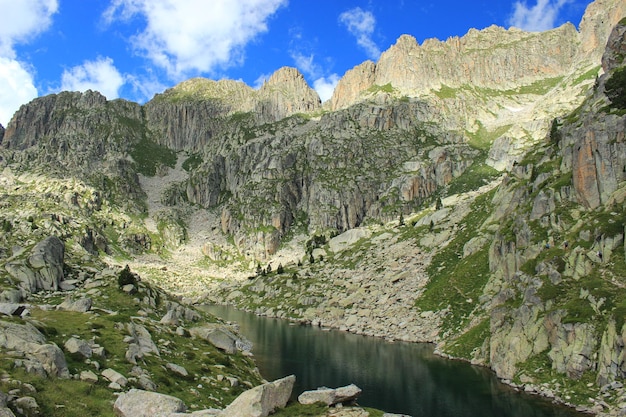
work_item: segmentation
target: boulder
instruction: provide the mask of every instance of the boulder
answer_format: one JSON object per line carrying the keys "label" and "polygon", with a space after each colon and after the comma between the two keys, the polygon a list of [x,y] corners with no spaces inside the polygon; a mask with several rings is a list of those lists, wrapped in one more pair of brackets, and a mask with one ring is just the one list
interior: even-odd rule
{"label": "boulder", "polygon": [[26,397],[21,397],[15,400],[14,404],[19,413],[23,415],[35,415],[39,414],[39,406],[34,398],[29,396],[24,396]]}
{"label": "boulder", "polygon": [[66,341],[64,345],[66,351],[71,354],[77,353],[81,354],[84,358],[90,358],[93,353],[92,349],[88,342],[72,337]]}
{"label": "boulder", "polygon": [[0,313],[9,316],[13,316],[24,317],[29,314],[28,305],[12,303],[0,303]]}
{"label": "boulder", "polygon": [[115,413],[121,417],[168,417],[174,413],[185,413],[186,407],[182,400],[172,396],[136,389],[131,389],[130,391],[121,394],[115,402],[114,407]]}
{"label": "boulder", "polygon": [[158,356],[160,355],[159,351],[156,345],[152,340],[150,332],[142,325],[128,322],[127,327],[129,334],[124,340],[129,343],[129,347],[126,353],[126,358],[130,363],[137,364],[136,360],[142,358],[147,355],[154,354]]}
{"label": "boulder", "polygon": [[237,397],[222,413],[222,417],[265,417],[272,413],[277,409],[285,406],[291,395],[295,379],[295,375],[291,375],[284,378],[255,387],[244,392]]}
{"label": "boulder", "polygon": [[85,382],[94,383],[98,382],[98,377],[94,372],[90,371],[82,371],[79,376],[80,380]]}
{"label": "boulder", "polygon": [[189,374],[187,370],[183,367],[179,365],[172,363],[166,363],[166,368],[178,375],[183,377],[187,377]]}
{"label": "boulder", "polygon": [[225,326],[221,325],[213,325],[209,324],[201,327],[194,327],[189,330],[191,335],[205,340],[213,345],[229,354],[233,354],[237,352],[238,341],[241,339],[238,337]]}
{"label": "boulder", "polygon": [[30,359],[25,363],[26,369],[39,370],[43,369],[50,376],[56,376],[62,378],[70,377],[63,353],[56,344],[47,344],[45,336],[30,323],[23,324],[11,323],[0,321],[0,347],[10,350],[15,350],[23,352]]}
{"label": "boulder", "polygon": [[69,297],[56,307],[60,310],[79,312],[87,312],[91,310],[92,304],[92,298],[83,298],[75,300]]}
{"label": "boulder", "polygon": [[60,282],[64,279],[63,263],[65,247],[63,242],[57,236],[51,236],[36,244],[27,258],[14,260],[6,264],[5,268],[9,274],[19,282],[20,287],[32,292],[37,292],[41,290],[58,290]]}
{"label": "boulder", "polygon": [[41,363],[48,376],[53,376],[61,378],[69,378],[70,374],[65,357],[61,349],[56,344],[45,344],[37,346],[31,353],[32,357]]}
{"label": "boulder", "polygon": [[322,387],[315,390],[303,392],[298,398],[298,401],[302,404],[312,404],[320,402],[330,405],[353,402],[361,394],[362,390],[353,384],[335,389]]}
{"label": "boulder", "polygon": [[101,375],[112,383],[115,383],[122,387],[126,386],[128,383],[128,379],[124,376],[118,372],[110,368],[104,370],[101,374]]}
{"label": "boulder", "polygon": [[347,249],[357,242],[363,238],[369,238],[371,235],[371,231],[366,228],[354,228],[356,229],[351,229],[329,240],[329,247],[332,252],[336,253]]}
{"label": "boulder", "polygon": [[0,407],[0,417],[15,417],[15,414],[7,407]]}
{"label": "boulder", "polygon": [[166,314],[161,318],[160,323],[163,324],[172,326],[176,327],[180,325],[180,320],[179,315],[178,315],[176,310],[168,310]]}

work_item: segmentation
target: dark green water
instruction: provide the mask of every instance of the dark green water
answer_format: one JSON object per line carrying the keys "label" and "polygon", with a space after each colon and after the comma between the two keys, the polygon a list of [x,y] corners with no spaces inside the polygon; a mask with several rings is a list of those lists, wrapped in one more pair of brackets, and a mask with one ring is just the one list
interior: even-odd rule
{"label": "dark green water", "polygon": [[292,374],[296,375],[295,397],[305,390],[315,389],[322,386],[337,387],[354,383],[364,391],[358,401],[359,405],[377,408],[388,412],[408,414],[414,417],[580,417],[585,415],[534,396],[516,392],[498,381],[492,373],[484,368],[472,366],[464,362],[444,359],[433,354],[433,347],[426,344],[390,343],[380,339],[336,331],[328,331],[309,326],[295,326],[284,320],[263,318],[227,307],[217,306],[207,306],[206,310],[225,320],[238,322],[241,333],[254,344],[253,352],[261,374],[269,381]]}

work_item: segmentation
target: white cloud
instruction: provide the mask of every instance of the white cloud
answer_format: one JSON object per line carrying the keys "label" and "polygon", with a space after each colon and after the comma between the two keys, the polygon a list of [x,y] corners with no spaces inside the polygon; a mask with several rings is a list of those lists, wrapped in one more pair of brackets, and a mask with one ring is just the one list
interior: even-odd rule
{"label": "white cloud", "polygon": [[324,102],[330,99],[338,82],[340,78],[337,74],[332,74],[327,77],[322,77],[315,80],[313,84],[313,87],[316,91],[320,97],[321,101]]}
{"label": "white cloud", "polygon": [[51,16],[58,11],[58,4],[57,0],[0,0],[0,9],[2,12],[2,24],[0,24],[0,56],[15,58],[15,53],[12,47],[17,43],[23,43],[27,42],[42,32],[48,29],[51,23]]}
{"label": "white cloud", "polygon": [[125,20],[137,15],[143,16],[146,22],[146,28],[130,40],[138,53],[145,56],[158,66],[165,69],[172,78],[181,79],[191,72],[211,72],[218,68],[224,68],[243,62],[243,48],[259,34],[267,31],[267,20],[281,6],[286,4],[288,0],[188,0],[184,1],[172,0],[114,0],[104,15],[104,21]]}
{"label": "white cloud", "polygon": [[516,1],[514,5],[514,10],[508,22],[511,26],[517,27],[527,31],[543,31],[551,29],[555,27],[560,12],[563,6],[572,0],[538,0],[534,6],[528,6],[525,1]]}
{"label": "white cloud", "polygon": [[376,20],[373,14],[370,12],[362,10],[360,7],[357,7],[342,13],[339,17],[339,21],[345,25],[350,33],[357,38],[357,44],[365,50],[369,58],[377,60],[381,53],[381,51],[372,39],[372,35],[376,25]]}
{"label": "white cloud", "polygon": [[64,71],[62,75],[62,83],[61,90],[78,91],[85,91],[89,89],[98,91],[104,95],[109,99],[113,99],[119,97],[119,90],[125,83],[124,77],[120,73],[115,66],[111,58],[103,58],[101,57],[94,61],[85,61],[83,64]]}
{"label": "white cloud", "polygon": [[6,126],[12,116],[19,106],[37,97],[38,93],[34,83],[33,75],[30,70],[28,65],[18,60],[14,48],[16,44],[25,43],[49,28],[52,21],[52,17],[58,10],[58,0],[0,0],[0,9],[2,13],[2,22],[0,26],[0,124]]}
{"label": "white cloud", "polygon": [[292,51],[290,55],[294,61],[296,66],[299,70],[307,75],[312,78],[316,78],[320,76],[322,72],[321,68],[314,61],[314,55],[305,55],[301,53],[296,51]]}
{"label": "white cloud", "polygon": [[165,84],[159,80],[157,76],[150,72],[148,74],[139,76],[127,74],[125,77],[128,85],[132,88],[132,94],[128,98],[140,103],[144,103],[153,98],[155,94],[162,92],[171,86]]}
{"label": "white cloud", "polygon": [[34,85],[32,75],[25,68],[23,64],[10,58],[0,57],[0,124],[6,127],[9,121],[17,109],[23,104],[38,96],[38,92]]}

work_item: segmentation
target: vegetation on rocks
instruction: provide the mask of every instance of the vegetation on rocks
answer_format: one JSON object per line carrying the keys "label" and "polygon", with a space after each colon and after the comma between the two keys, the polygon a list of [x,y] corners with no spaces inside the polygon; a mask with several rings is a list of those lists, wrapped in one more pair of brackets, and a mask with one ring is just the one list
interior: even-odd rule
{"label": "vegetation on rocks", "polygon": [[[193,308],[189,299],[227,303],[261,314],[393,340],[436,342],[438,352],[486,366],[515,387],[597,412],[623,413],[626,296],[624,103],[623,22],[609,36],[600,76],[596,78],[604,45],[592,45],[623,5],[610,1],[612,9],[599,13],[594,2],[579,35],[571,24],[542,35],[489,28],[468,33],[450,60],[481,62],[470,86],[462,65],[447,65],[449,79],[442,79],[432,47],[452,51],[455,41],[425,44],[416,63],[414,38],[403,37],[358,79],[358,71],[344,78],[336,90],[344,94],[323,107],[297,70],[283,67],[257,91],[237,82],[194,79],[184,82],[142,106],[121,100],[109,101],[97,93],[63,93],[40,98],[22,108],[0,138],[0,303],[11,311],[0,318],[0,328],[20,329],[59,361],[34,360],[14,346],[0,348],[0,391],[13,393],[8,405],[18,414],[18,398],[33,397],[43,415],[113,415],[114,394],[136,388],[175,396],[193,409],[224,408],[242,392],[263,382],[253,363],[235,329]],[[329,412],[324,407],[291,404],[275,415],[317,415]],[[218,347],[209,340],[215,326],[228,341]]]}

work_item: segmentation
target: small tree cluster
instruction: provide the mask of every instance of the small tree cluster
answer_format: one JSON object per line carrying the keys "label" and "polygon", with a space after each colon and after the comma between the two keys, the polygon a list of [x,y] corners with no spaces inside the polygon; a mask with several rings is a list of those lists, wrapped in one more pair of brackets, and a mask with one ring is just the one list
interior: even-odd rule
{"label": "small tree cluster", "polygon": [[314,251],[313,250],[322,246],[327,243],[327,237],[323,234],[321,235],[315,235],[310,239],[306,242],[306,252],[310,254]]}
{"label": "small tree cluster", "polygon": [[136,285],[137,283],[137,279],[134,273],[132,273],[128,265],[126,265],[124,269],[119,273],[118,278],[118,284],[120,288],[126,285],[131,284]]}
{"label": "small tree cluster", "polygon": [[622,67],[614,71],[611,77],[605,82],[605,94],[611,102],[614,107],[620,109],[626,109],[626,67]]}

